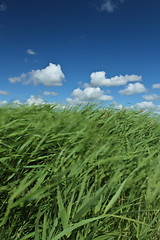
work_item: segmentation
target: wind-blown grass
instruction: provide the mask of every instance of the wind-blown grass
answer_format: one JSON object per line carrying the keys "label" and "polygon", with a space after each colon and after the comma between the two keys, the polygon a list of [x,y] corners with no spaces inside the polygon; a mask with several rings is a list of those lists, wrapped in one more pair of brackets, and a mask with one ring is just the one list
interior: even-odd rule
{"label": "wind-blown grass", "polygon": [[60,239],[81,240],[131,239],[147,240],[160,238],[160,213],[159,209],[160,203],[160,124],[156,117],[149,118],[149,113],[139,114],[139,111],[132,110],[128,111],[122,110],[117,112],[112,109],[96,108],[94,104],[89,104],[79,109],[79,107],[60,109],[55,106],[43,105],[22,106],[18,108],[11,108],[5,107],[0,109],[0,229],[0,239],[10,240],[15,239],[56,240]]}

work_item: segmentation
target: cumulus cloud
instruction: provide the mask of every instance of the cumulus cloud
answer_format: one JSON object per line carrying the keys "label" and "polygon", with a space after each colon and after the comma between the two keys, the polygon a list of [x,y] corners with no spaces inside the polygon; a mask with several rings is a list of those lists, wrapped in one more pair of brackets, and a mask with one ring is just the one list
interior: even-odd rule
{"label": "cumulus cloud", "polygon": [[153,89],[160,88],[160,84],[153,84],[152,87]]}
{"label": "cumulus cloud", "polygon": [[12,103],[16,105],[22,105],[23,104],[20,100],[16,99],[18,100],[14,100]]}
{"label": "cumulus cloud", "polygon": [[37,53],[33,51],[34,50],[29,49],[26,51],[28,55],[35,55]]}
{"label": "cumulus cloud", "polygon": [[[55,108],[64,109],[67,107],[63,104],[59,104],[55,102],[51,102],[47,103],[47,102],[43,100],[41,95],[35,95],[37,96],[31,95],[30,98],[29,98],[25,101],[22,102],[18,99],[15,100],[11,102],[12,105],[16,107],[18,107],[22,105],[26,105],[31,106],[33,104],[37,106],[43,104],[41,105],[48,104],[53,107]],[[7,101],[0,101],[0,107],[2,107],[8,103]]]}
{"label": "cumulus cloud", "polygon": [[71,95],[73,98],[74,99],[70,98],[67,98],[66,101],[70,103],[76,104],[81,103],[86,103],[87,101],[95,99],[101,101],[106,101],[113,100],[113,98],[114,97],[105,95],[103,90],[102,90],[98,87],[96,88],[92,87],[88,87],[83,90],[82,90],[79,88],[75,89]]}
{"label": "cumulus cloud", "polygon": [[123,107],[123,105],[122,104],[118,104],[115,100],[113,103],[112,101],[112,105],[114,105],[113,109],[114,108],[115,109],[119,109],[120,111]]}
{"label": "cumulus cloud", "polygon": [[59,94],[53,91],[52,92],[46,91],[42,94],[47,95],[57,96]]}
{"label": "cumulus cloud", "polygon": [[148,102],[144,101],[145,102],[138,103],[134,105],[136,107],[140,109],[148,109],[155,108],[155,105],[151,102],[153,101]]}
{"label": "cumulus cloud", "polygon": [[[62,109],[62,110],[66,108],[66,106],[62,104],[59,104],[55,102],[50,102],[48,103],[42,99],[42,96],[38,95],[37,96],[31,95],[29,99],[27,99],[27,101],[23,103],[18,99],[12,102],[13,105],[17,107],[22,106],[20,105],[25,105],[25,104],[29,106],[31,106],[33,104],[37,106],[40,105],[48,104],[49,105],[52,107],[60,109]],[[8,103],[5,100],[3,104],[4,106],[5,102]]]}
{"label": "cumulus cloud", "polygon": [[156,100],[160,98],[160,96],[159,96],[156,94],[149,94],[151,95],[146,95],[142,96],[143,99],[147,101],[149,101]]}
{"label": "cumulus cloud", "polygon": [[4,101],[0,101],[0,106],[3,106],[8,103],[7,101],[3,100]]}
{"label": "cumulus cloud", "polygon": [[36,96],[31,95],[31,96],[26,102],[27,105],[31,106],[32,104],[36,105],[45,104],[45,102],[40,95]]}
{"label": "cumulus cloud", "polygon": [[61,69],[61,66],[50,63],[46,68],[39,70],[33,70],[30,72],[26,74],[24,73],[20,75],[22,76],[16,77],[10,77],[9,80],[12,83],[19,82],[23,82],[24,86],[25,85],[32,83],[35,85],[39,84],[43,84],[45,86],[62,86],[62,81],[63,81],[65,76],[64,75]]}
{"label": "cumulus cloud", "polygon": [[4,3],[0,4],[0,13],[2,11],[6,11],[7,7],[8,6]]}
{"label": "cumulus cloud", "polygon": [[120,104],[119,104],[116,102],[111,103],[115,105],[113,108],[117,110],[120,110],[124,107],[124,109],[142,110],[144,111],[139,114],[142,114],[146,112],[151,111],[151,115],[154,114],[160,115],[160,105],[154,105],[151,100],[150,102],[145,101],[144,102],[136,103],[136,104],[129,107],[126,107]]}
{"label": "cumulus cloud", "polygon": [[[105,77],[106,73],[104,71],[100,71],[98,72],[93,72],[90,76],[91,80],[91,84],[90,85],[95,87],[106,86],[106,87],[115,86],[125,85],[127,82],[138,81],[142,81],[142,77],[137,75],[128,75],[126,74],[125,76],[119,75],[121,76],[116,76],[111,78],[107,78]],[[84,85],[87,86],[87,84]]]}
{"label": "cumulus cloud", "polygon": [[148,102],[144,101],[145,102],[137,103],[132,107],[135,109],[143,110],[143,113],[150,111],[151,111],[151,116],[152,114],[156,114],[160,115],[160,105],[155,105],[151,102],[153,101]]}
{"label": "cumulus cloud", "polygon": [[138,94],[140,93],[147,92],[147,90],[144,86],[143,84],[139,83],[131,84],[131,83],[125,88],[127,89],[121,90],[118,92],[122,95],[128,95],[126,96],[131,95]]}
{"label": "cumulus cloud", "polygon": [[6,91],[2,90],[0,90],[0,95],[9,95],[10,93]]}

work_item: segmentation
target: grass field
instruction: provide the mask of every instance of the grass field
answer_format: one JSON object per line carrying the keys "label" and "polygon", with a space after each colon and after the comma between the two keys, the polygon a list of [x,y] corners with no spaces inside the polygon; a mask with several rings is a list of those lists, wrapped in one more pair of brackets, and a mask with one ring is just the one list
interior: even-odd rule
{"label": "grass field", "polygon": [[140,114],[140,111],[130,110],[113,111],[114,109],[97,108],[95,104],[89,104],[79,109],[80,106],[62,109],[45,104],[37,106],[33,105],[29,107],[24,105],[17,108],[4,107],[0,109],[0,240],[30,239],[41,240],[105,240],[110,239],[143,240],[160,239],[160,124],[155,116],[149,118],[149,113]]}

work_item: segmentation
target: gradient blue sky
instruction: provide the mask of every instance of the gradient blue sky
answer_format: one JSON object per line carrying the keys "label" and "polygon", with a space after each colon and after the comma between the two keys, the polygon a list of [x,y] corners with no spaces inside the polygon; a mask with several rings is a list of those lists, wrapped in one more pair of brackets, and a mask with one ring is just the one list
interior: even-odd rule
{"label": "gradient blue sky", "polygon": [[154,113],[160,113],[160,12],[160,0],[42,0],[6,0],[0,2],[0,101],[1,105],[6,103],[15,101],[23,103],[42,102],[43,100],[49,102],[59,102],[73,104],[84,103],[90,100],[94,97],[108,105],[115,103],[117,108],[124,106],[142,109],[154,109]]}

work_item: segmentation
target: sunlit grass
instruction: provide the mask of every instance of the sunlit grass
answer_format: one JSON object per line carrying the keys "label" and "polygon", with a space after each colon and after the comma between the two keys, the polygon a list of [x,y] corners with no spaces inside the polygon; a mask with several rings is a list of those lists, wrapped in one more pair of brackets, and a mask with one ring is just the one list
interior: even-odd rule
{"label": "sunlit grass", "polygon": [[115,111],[111,108],[98,108],[93,104],[81,107],[76,107],[61,109],[56,106],[45,105],[35,106],[23,106],[16,108],[4,107],[0,109],[0,233],[0,239],[10,240],[15,239],[56,240],[60,239],[87,240],[125,239],[134,240],[160,239],[160,127],[159,119],[155,117],[149,118],[149,113],[140,114],[139,111],[127,110]]}

